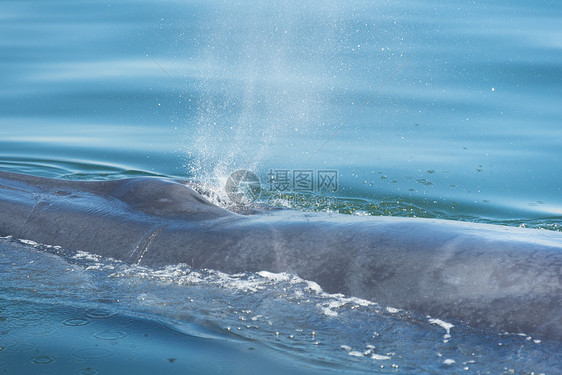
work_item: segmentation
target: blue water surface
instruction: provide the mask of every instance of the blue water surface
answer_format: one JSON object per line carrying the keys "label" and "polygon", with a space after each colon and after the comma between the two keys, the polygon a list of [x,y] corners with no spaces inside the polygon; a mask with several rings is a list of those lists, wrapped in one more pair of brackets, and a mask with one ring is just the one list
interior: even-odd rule
{"label": "blue water surface", "polygon": [[[262,202],[308,211],[328,211],[346,214],[427,217],[562,230],[562,125],[562,3],[555,1],[307,1],[99,1],[1,0],[0,15],[0,169],[57,178],[97,180],[152,175],[194,180],[204,185],[210,196],[222,195],[225,180],[234,170],[251,169],[263,183]],[[182,373],[188,369],[201,373],[262,373],[265,369],[282,373],[348,372],[447,373],[562,373],[559,344],[542,342],[526,336],[504,336],[454,326],[451,340],[443,339],[446,330],[422,317],[390,313],[383,308],[312,292],[305,281],[273,281],[262,275],[193,274],[193,269],[144,270],[68,254],[11,239],[0,239],[0,373],[121,373],[124,367],[136,373]],[[294,178],[298,171],[337,171],[337,189],[322,191],[314,183],[310,190],[296,191]],[[276,190],[269,179],[272,173],[286,171],[290,183],[287,191]],[[107,312],[107,317],[92,317],[91,310]]]}

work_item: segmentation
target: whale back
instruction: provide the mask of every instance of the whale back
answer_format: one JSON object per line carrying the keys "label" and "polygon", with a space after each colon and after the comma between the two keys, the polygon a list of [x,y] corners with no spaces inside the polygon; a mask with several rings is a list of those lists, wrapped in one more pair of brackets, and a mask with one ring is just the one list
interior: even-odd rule
{"label": "whale back", "polygon": [[154,267],[183,263],[194,269],[208,268],[229,273],[252,272],[289,272],[318,283],[327,293],[341,293],[432,316],[462,320],[471,325],[562,339],[562,233],[550,231],[420,218],[359,217],[344,215],[282,211],[259,215],[238,215],[215,205],[184,184],[165,179],[143,178],[109,181],[65,181],[0,172],[0,236],[10,235],[49,245],[58,245],[72,251],[82,250],[131,263]]}
{"label": "whale back", "polygon": [[[115,211],[117,206],[123,209],[123,204],[127,206],[131,212],[141,213],[162,218],[187,218],[193,220],[203,220],[233,215],[233,213],[215,205],[191,188],[175,181],[161,178],[142,177],[129,179],[106,181],[83,181],[61,180],[4,172],[0,172],[0,186],[6,199],[11,192],[22,203],[29,203],[46,198],[60,197],[59,201],[72,200],[76,203],[76,198],[88,193],[104,199],[108,206],[104,208],[110,211]],[[105,205],[99,199],[95,199],[98,205]],[[87,198],[92,199],[92,195]]]}

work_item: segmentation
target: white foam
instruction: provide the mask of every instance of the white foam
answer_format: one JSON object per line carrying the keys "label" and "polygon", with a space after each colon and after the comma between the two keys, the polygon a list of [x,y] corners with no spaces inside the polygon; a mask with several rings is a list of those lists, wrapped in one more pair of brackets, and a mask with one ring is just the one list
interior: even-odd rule
{"label": "white foam", "polygon": [[446,330],[446,334],[443,337],[443,343],[448,343],[451,337],[450,330],[455,326],[452,324],[439,319],[430,318],[428,321],[429,323],[438,325],[444,329]]}
{"label": "white foam", "polygon": [[382,355],[374,353],[374,354],[371,355],[371,359],[378,360],[387,360],[392,358],[390,356]]}
{"label": "white foam", "polygon": [[[377,305],[367,300],[355,297],[346,297],[342,294],[326,294],[316,282],[305,280],[295,275],[286,272],[278,273],[267,271],[260,271],[255,274],[240,273],[236,274],[227,274],[219,271],[209,270],[193,271],[186,265],[169,266],[158,270],[150,270],[137,265],[129,267],[123,271],[116,273],[110,276],[119,277],[133,275],[168,282],[174,282],[181,285],[212,284],[228,289],[251,293],[265,290],[278,283],[288,283],[296,288],[283,288],[284,291],[300,299],[307,298],[308,292],[320,297],[321,302],[315,304],[321,313],[330,317],[338,316],[337,310],[349,304],[352,310],[362,306]],[[77,257],[87,257],[88,253],[78,253]]]}
{"label": "white foam", "polygon": [[335,317],[339,315],[338,313],[325,307],[320,307],[320,309],[322,313],[323,314],[330,317]]}
{"label": "white foam", "polygon": [[34,247],[40,245],[36,242],[31,240],[21,239],[19,241],[24,244],[34,246]]}
{"label": "white foam", "polygon": [[452,324],[439,319],[430,318],[428,321],[429,323],[438,325],[446,330],[447,334],[444,336],[448,336],[449,339],[450,337],[450,330],[455,326]]}
{"label": "white foam", "polygon": [[79,251],[71,258],[77,259],[81,259],[93,261],[99,261],[101,257],[97,255],[93,254],[83,251]]}
{"label": "white foam", "polygon": [[348,352],[348,355],[356,357],[362,357],[369,356],[370,354],[370,358],[376,360],[386,360],[391,359],[390,355],[395,355],[393,354],[395,353],[388,353],[389,355],[385,355],[374,353],[372,352],[375,350],[375,346],[371,345],[367,345],[367,350],[366,350],[362,352],[357,350],[353,350],[350,346],[346,345],[341,345],[340,348]]}
{"label": "white foam", "polygon": [[317,304],[317,306],[324,315],[332,317],[338,316],[338,312],[334,310],[341,308],[346,305],[352,305],[351,307],[352,309],[356,308],[360,306],[364,306],[377,305],[370,301],[354,297],[346,297],[342,294],[330,294],[322,292],[322,297],[328,298],[327,300]]}
{"label": "white foam", "polygon": [[346,300],[360,306],[367,306],[376,305],[375,303],[367,300],[355,297],[347,297]]}
{"label": "white foam", "polygon": [[261,271],[257,273],[263,277],[271,280],[276,282],[287,281],[291,281],[293,276],[289,274],[284,272],[280,273],[274,273],[266,271]]}
{"label": "white foam", "polygon": [[319,284],[313,281],[306,281],[307,285],[307,289],[318,294],[322,293],[323,291]]}
{"label": "white foam", "polygon": [[451,365],[457,362],[453,359],[445,359],[443,362],[444,364]]}

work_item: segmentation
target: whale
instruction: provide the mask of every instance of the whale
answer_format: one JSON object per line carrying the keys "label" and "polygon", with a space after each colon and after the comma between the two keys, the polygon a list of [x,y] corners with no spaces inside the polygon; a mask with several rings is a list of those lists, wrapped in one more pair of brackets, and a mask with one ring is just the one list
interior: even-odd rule
{"label": "whale", "polygon": [[147,267],[185,264],[194,269],[212,269],[227,273],[257,272],[290,273],[318,284],[326,293],[339,293],[433,318],[457,322],[477,329],[502,333],[525,334],[545,339],[562,341],[562,232],[438,219],[363,216],[286,210],[256,210],[244,215],[218,206],[183,182],[172,179],[148,177],[102,181],[62,180],[0,171],[0,235],[29,240],[43,244],[60,246],[71,251],[84,251]]}

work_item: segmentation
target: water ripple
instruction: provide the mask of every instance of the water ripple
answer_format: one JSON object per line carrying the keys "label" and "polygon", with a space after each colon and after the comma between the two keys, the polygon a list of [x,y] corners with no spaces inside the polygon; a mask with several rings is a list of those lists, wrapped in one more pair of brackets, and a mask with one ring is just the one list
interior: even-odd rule
{"label": "water ripple", "polygon": [[116,315],[116,313],[107,310],[95,309],[91,309],[86,312],[85,316],[89,318],[96,319],[107,319],[112,317]]}
{"label": "water ripple", "polygon": [[88,320],[84,318],[71,318],[64,321],[63,324],[69,326],[83,326],[89,324],[89,320]]}
{"label": "water ripple", "polygon": [[120,331],[100,331],[102,332],[97,332],[93,334],[93,337],[103,340],[110,340],[110,341],[123,339],[127,337],[127,333]]}
{"label": "water ripple", "polygon": [[31,363],[41,365],[50,364],[55,362],[56,361],[54,357],[53,356],[45,355],[41,355],[39,356],[34,357],[31,359]]}
{"label": "water ripple", "polygon": [[107,358],[115,354],[115,351],[109,349],[103,348],[94,348],[91,347],[87,348],[80,348],[73,351],[73,355],[81,359],[94,360]]}

